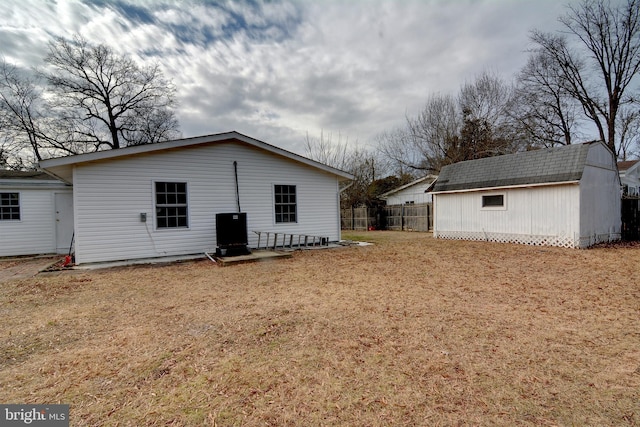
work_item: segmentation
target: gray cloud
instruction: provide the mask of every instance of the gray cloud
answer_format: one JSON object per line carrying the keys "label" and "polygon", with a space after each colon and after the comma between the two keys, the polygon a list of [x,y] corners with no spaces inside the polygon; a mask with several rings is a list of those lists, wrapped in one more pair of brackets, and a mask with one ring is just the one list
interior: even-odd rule
{"label": "gray cloud", "polygon": [[377,133],[403,123],[405,115],[417,112],[431,93],[455,93],[461,84],[489,68],[509,79],[525,63],[529,29],[538,28],[547,30],[557,28],[557,18],[565,9],[554,0],[394,0],[372,0],[305,2],[122,1],[14,0],[0,3],[0,45],[6,59],[22,66],[39,65],[53,36],[69,37],[78,31],[91,41],[108,44],[120,52],[132,55],[141,61],[158,62],[177,87],[180,106],[178,114],[184,136],[191,136],[235,129],[278,146],[301,153],[305,134],[318,135],[322,129],[348,136],[350,141],[371,142]]}

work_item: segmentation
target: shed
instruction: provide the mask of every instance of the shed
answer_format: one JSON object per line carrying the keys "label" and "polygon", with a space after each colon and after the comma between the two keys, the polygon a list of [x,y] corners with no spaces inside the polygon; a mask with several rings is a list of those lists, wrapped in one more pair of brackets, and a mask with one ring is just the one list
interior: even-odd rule
{"label": "shed", "polygon": [[618,162],[618,168],[621,182],[623,189],[623,195],[631,197],[640,197],[640,160],[634,160],[630,161],[624,161]]}
{"label": "shed", "polygon": [[461,239],[584,248],[597,243],[619,240],[621,236],[621,198],[620,183],[614,155],[603,142],[585,143],[460,162],[443,167],[432,191],[434,199],[434,237],[448,239]]}
{"label": "shed", "polygon": [[64,183],[44,173],[35,171],[22,171],[0,170],[0,256],[15,256],[41,254],[66,253],[71,246],[73,234],[73,199],[71,186]]}
{"label": "shed", "polygon": [[216,214],[242,212],[246,215],[249,248],[257,245],[257,235],[251,231],[273,232],[326,237],[330,241],[340,240],[339,184],[353,177],[349,174],[236,132],[224,133],[46,160],[39,163],[42,169],[53,176],[73,185],[75,228],[75,264],[199,254],[216,251]]}
{"label": "shed", "polygon": [[431,202],[432,198],[428,190],[437,177],[433,175],[427,175],[427,176],[420,178],[409,183],[391,190],[380,195],[379,198],[386,201],[387,205],[414,204],[422,204]]}

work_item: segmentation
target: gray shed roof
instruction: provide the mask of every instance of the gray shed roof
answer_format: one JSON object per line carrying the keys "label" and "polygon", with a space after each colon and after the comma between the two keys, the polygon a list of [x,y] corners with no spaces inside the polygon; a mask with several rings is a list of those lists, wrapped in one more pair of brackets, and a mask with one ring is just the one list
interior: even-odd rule
{"label": "gray shed roof", "polygon": [[575,181],[580,181],[584,169],[587,156],[591,143],[584,143],[505,155],[460,162],[443,167],[432,191],[435,193],[440,192],[537,184],[546,184]]}

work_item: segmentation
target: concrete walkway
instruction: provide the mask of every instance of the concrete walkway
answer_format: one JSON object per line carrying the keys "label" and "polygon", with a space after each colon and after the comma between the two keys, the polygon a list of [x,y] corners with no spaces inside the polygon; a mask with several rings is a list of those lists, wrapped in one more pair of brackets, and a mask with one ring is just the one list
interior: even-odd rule
{"label": "concrete walkway", "polygon": [[12,280],[32,277],[56,262],[64,259],[64,255],[53,255],[51,256],[25,257],[19,258],[4,259],[0,260],[0,283]]}

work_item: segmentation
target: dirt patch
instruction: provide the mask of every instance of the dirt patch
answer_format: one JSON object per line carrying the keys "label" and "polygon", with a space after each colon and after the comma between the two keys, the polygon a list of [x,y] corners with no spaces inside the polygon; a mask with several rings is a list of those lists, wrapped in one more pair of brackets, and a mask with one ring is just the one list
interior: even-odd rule
{"label": "dirt patch", "polygon": [[376,243],[372,246],[296,252],[291,259],[221,268],[207,260],[164,266],[144,266],[15,280],[0,286],[0,312],[4,325],[0,335],[0,402],[70,403],[73,425],[546,425],[637,425],[640,421],[640,248],[634,246],[583,250],[435,240],[428,233],[372,232],[344,236]]}

